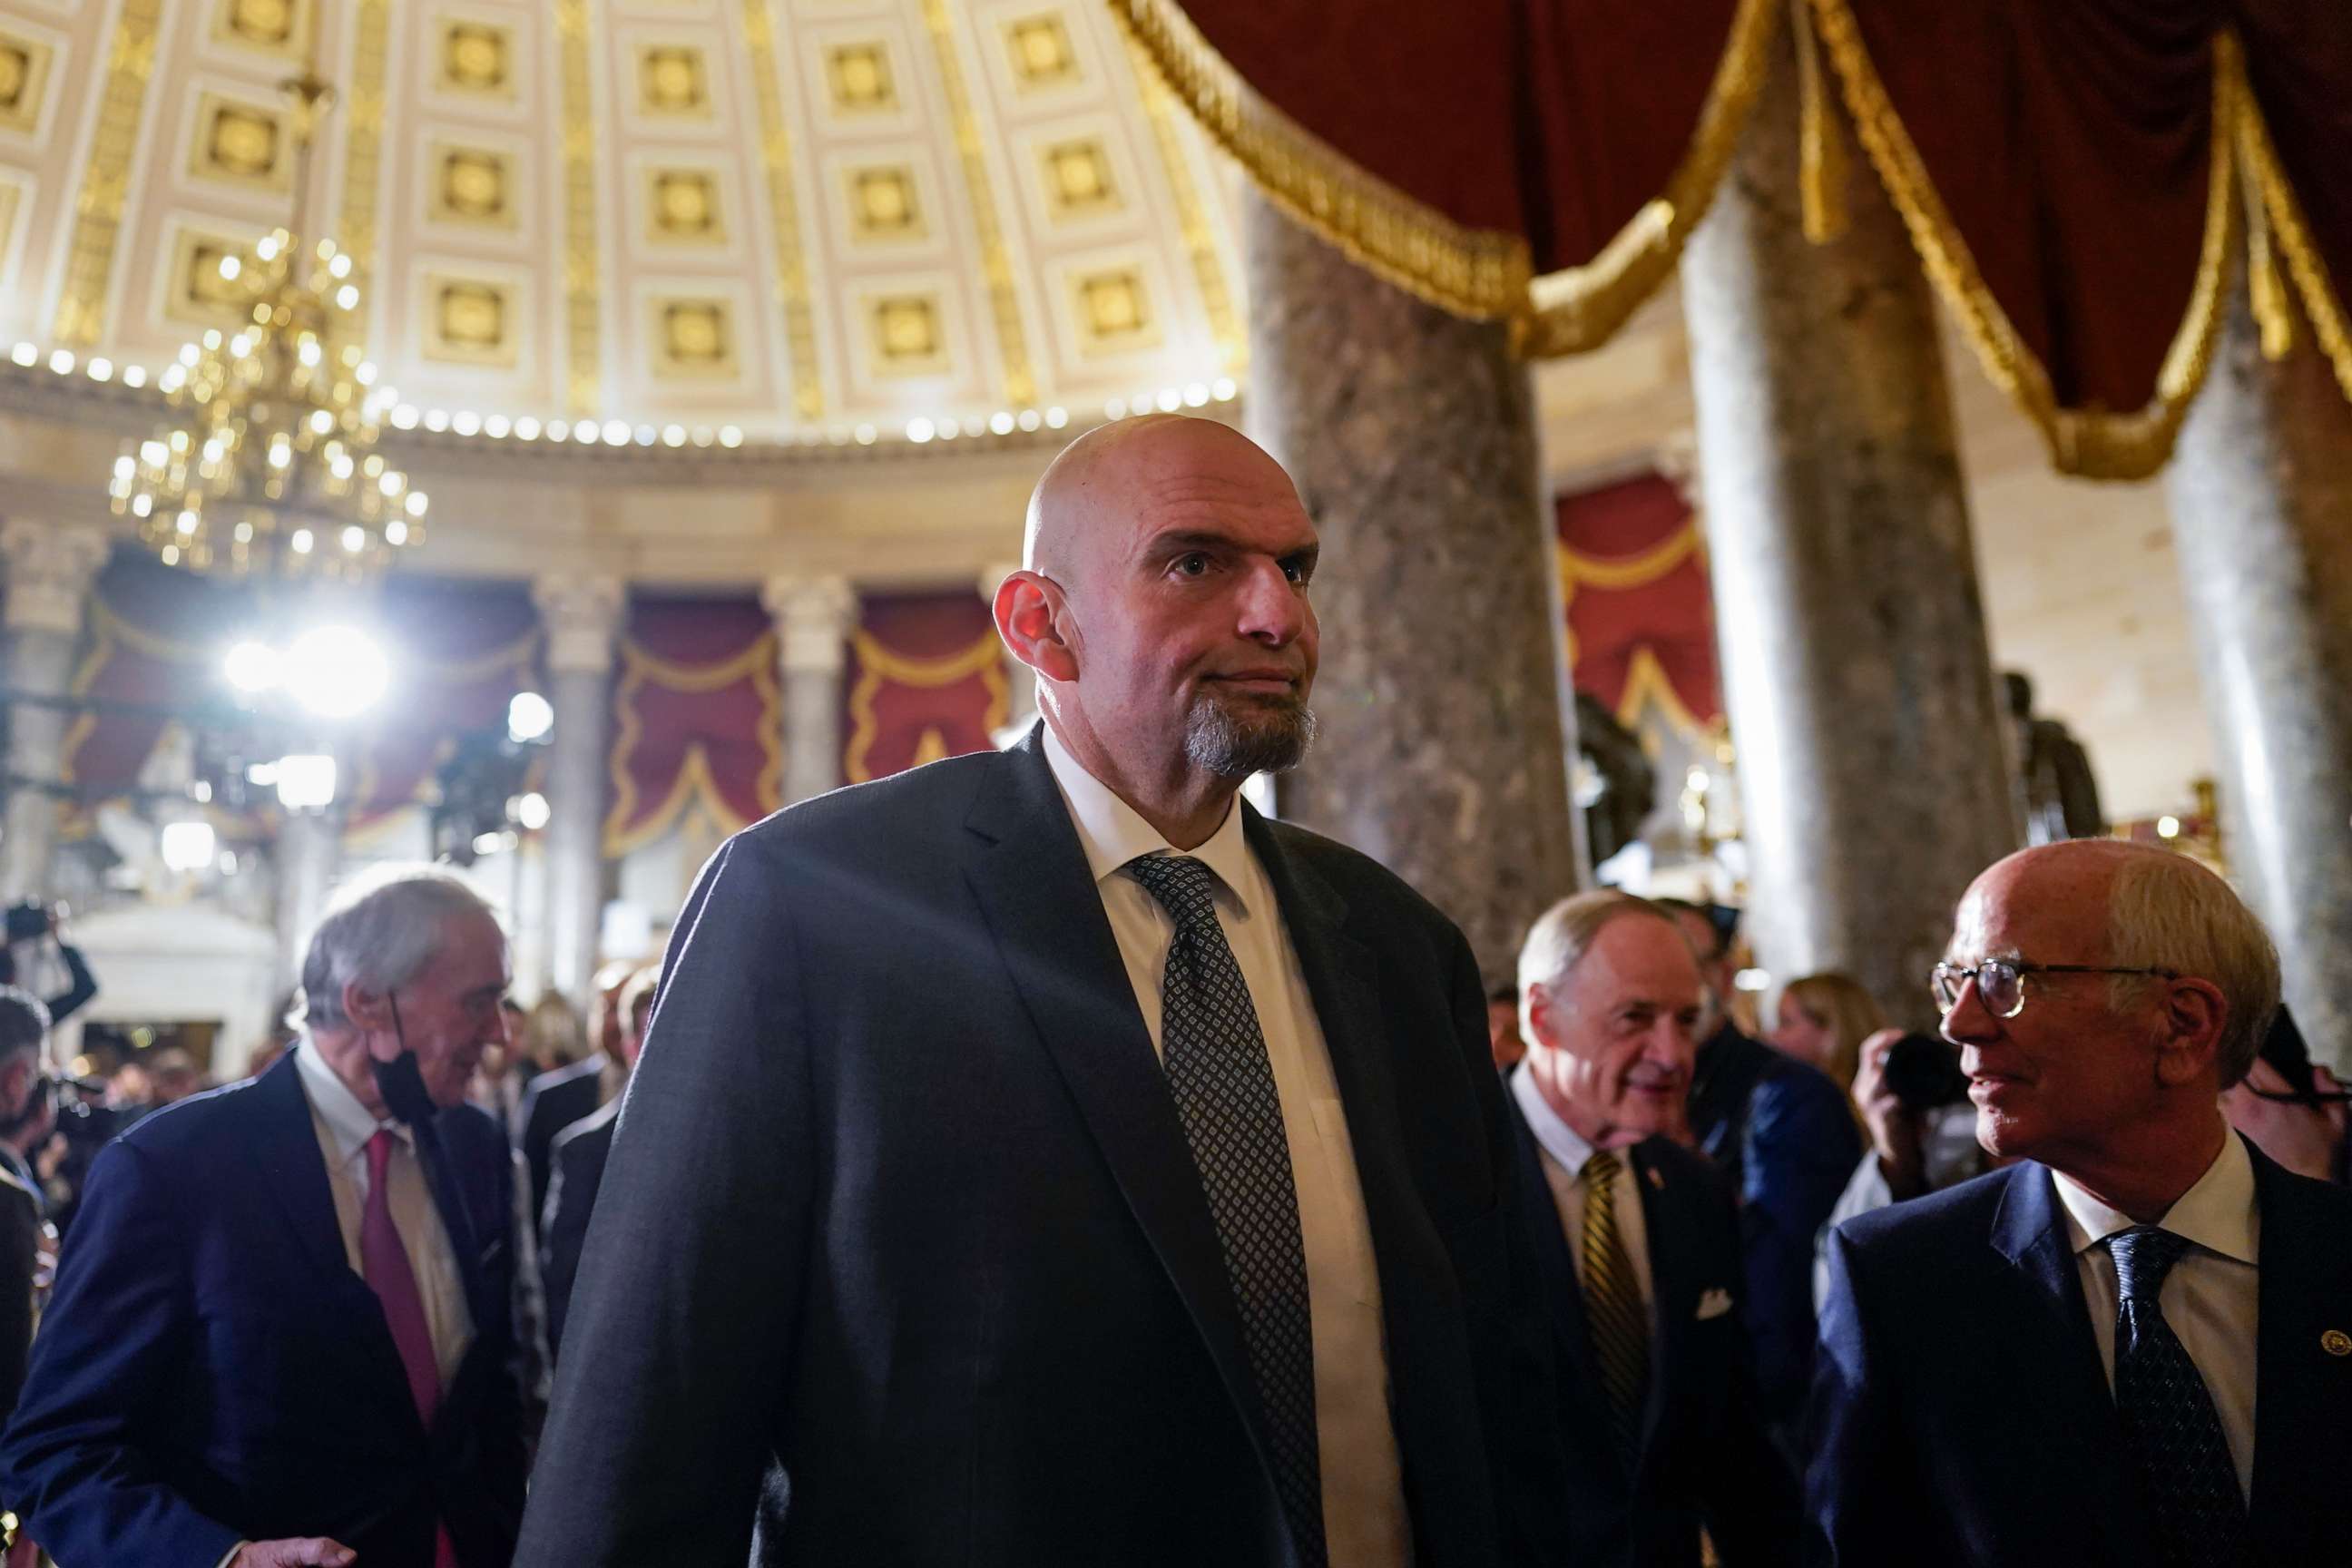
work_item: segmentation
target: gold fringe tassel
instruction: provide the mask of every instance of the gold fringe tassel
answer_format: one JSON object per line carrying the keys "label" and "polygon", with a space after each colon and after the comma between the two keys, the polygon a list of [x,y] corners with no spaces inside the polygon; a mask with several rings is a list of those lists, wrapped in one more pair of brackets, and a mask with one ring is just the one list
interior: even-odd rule
{"label": "gold fringe tassel", "polygon": [[[2234,138],[2277,253],[2284,253],[2287,274],[2293,278],[2305,314],[2345,396],[2352,401],[2352,336],[2339,294],[2313,238],[2296,196],[2281,166],[2257,101],[2249,89],[2241,94]],[[2264,353],[2272,359],[2272,321],[2261,316],[2265,303],[2258,282],[2253,302],[2263,331]],[[2279,293],[2273,309],[2284,313],[2286,306],[2274,269],[2271,285]]]}
{"label": "gold fringe tassel", "polygon": [[1800,188],[1802,230],[1809,241],[1819,246],[1844,236],[1849,222],[1844,195],[1850,163],[1849,153],[1830,94],[1807,0],[1791,0],[1800,93]]}
{"label": "gold fringe tassel", "polygon": [[2059,471],[2090,478],[2136,479],[2154,475],[2168,458],[2186,409],[2210,368],[2240,221],[2234,139],[2226,129],[2239,122],[2245,79],[2235,35],[2218,33],[2214,41],[2213,126],[2205,227],[2191,298],[2158,373],[2154,396],[2142,410],[2124,413],[2059,407],[2046,368],[2020,335],[1986,284],[1868,57],[1848,0],[1812,0],[1817,36],[1836,71],[1863,146],[1904,221],[1931,280],[1953,312],[1986,374],[2037,426]]}

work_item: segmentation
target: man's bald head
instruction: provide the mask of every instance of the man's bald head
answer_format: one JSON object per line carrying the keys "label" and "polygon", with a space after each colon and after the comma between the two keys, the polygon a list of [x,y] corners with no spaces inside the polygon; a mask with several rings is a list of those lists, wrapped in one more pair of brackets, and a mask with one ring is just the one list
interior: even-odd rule
{"label": "man's bald head", "polygon": [[1108,423],[1079,437],[1061,450],[1041,477],[1029,500],[1022,565],[1074,587],[1105,544],[1123,543],[1135,521],[1139,493],[1183,475],[1215,475],[1279,486],[1295,496],[1286,475],[1273,458],[1239,431],[1216,420],[1170,414],[1155,414]]}

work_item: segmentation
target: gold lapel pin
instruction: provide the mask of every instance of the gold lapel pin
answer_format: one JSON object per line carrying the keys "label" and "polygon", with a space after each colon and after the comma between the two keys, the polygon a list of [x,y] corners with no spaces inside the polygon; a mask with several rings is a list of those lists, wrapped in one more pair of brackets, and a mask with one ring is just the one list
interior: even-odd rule
{"label": "gold lapel pin", "polygon": [[2323,1332],[2320,1338],[2321,1346],[2326,1352],[2333,1356],[2341,1357],[2352,1356],[2352,1335],[2336,1329],[2330,1329]]}

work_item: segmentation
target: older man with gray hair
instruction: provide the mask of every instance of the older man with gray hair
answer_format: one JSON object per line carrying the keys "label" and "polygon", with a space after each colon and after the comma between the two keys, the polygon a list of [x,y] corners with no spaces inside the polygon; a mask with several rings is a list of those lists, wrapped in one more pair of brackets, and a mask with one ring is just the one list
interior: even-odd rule
{"label": "older man with gray hair", "polygon": [[1985,1149],[2021,1163],[1967,1184],[1849,1221],[1833,1233],[1813,1411],[1815,1457],[1809,1478],[1815,1561],[1837,1563],[2242,1564],[2342,1562],[2345,1540],[2336,1494],[2352,1463],[2352,1194],[2284,1171],[2229,1129],[2218,1097],[2246,1074],[2280,995],[2278,960],[2263,926],[2217,876],[2174,852],[2108,840],[2031,848],[1996,863],[1969,887],[1933,984],[1947,1039],[1958,1047]]}
{"label": "older man with gray hair", "polygon": [[526,1476],[509,1341],[512,1166],[500,1129],[463,1095],[483,1047],[503,1037],[508,947],[492,910],[456,875],[426,867],[389,869],[340,894],[311,941],[303,967],[302,1038],[261,1077],[165,1108],[110,1145],[94,1163],[22,1398],[0,1449],[0,1495],[62,1564],[183,1563],[191,1568],[501,1568],[511,1556]]}

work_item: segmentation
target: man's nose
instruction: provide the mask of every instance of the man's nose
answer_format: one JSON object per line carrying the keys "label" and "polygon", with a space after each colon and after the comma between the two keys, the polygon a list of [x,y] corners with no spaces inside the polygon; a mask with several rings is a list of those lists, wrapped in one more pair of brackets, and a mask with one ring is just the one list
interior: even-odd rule
{"label": "man's nose", "polygon": [[1983,1001],[1977,979],[1972,975],[1965,980],[1953,1006],[1942,1018],[1938,1032],[1946,1041],[1956,1046],[1987,1041],[1999,1037],[2001,1025]]}
{"label": "man's nose", "polygon": [[1244,635],[1280,647],[1299,637],[1310,623],[1311,613],[1300,591],[1279,563],[1268,562],[1255,563],[1240,592],[1239,630]]}

